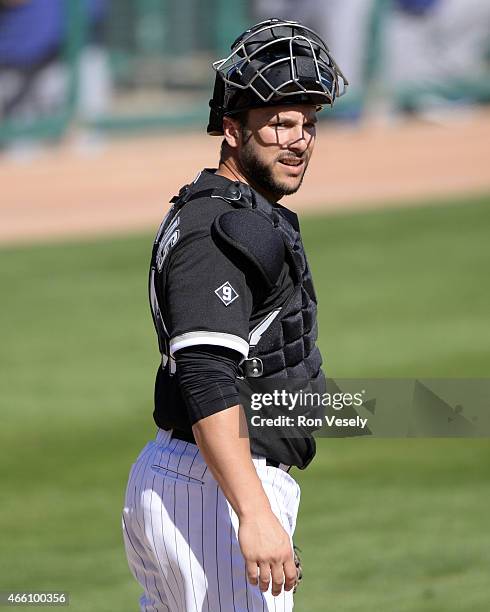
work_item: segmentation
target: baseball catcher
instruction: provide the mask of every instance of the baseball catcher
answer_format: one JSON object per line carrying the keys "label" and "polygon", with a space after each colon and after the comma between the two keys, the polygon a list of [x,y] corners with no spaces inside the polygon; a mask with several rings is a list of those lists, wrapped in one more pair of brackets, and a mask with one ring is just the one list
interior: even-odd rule
{"label": "baseball catcher", "polygon": [[140,599],[141,610],[182,612],[290,611],[301,568],[292,543],[301,490],[289,471],[293,466],[303,470],[315,456],[315,442],[311,431],[297,426],[251,428],[251,408],[242,398],[257,384],[300,379],[321,387],[325,383],[317,341],[317,303],[296,214],[277,202],[300,188],[315,145],[317,113],[325,105],[332,105],[348,85],[325,43],[316,33],[296,22],[273,19],[254,25],[234,42],[229,55],[213,64],[216,74],[207,132],[222,139],[218,169],[205,169],[176,195],[154,241],[149,278],[149,298],[161,356],[156,375],[153,417],[158,428],[156,439],[146,444],[130,471],[123,513],[123,532],[129,567],[144,591]]}

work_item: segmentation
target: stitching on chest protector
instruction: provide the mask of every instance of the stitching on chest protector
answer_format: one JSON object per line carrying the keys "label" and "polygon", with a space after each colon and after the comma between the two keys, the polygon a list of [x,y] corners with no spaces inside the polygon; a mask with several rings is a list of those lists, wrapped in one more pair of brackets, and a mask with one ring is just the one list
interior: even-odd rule
{"label": "stitching on chest protector", "polygon": [[253,265],[267,289],[271,289],[276,283],[281,272],[285,256],[285,246],[281,233],[273,225],[271,221],[261,214],[248,209],[239,209],[224,213],[216,218],[213,225],[213,235],[217,243],[221,248],[225,246],[239,253],[249,262]]}

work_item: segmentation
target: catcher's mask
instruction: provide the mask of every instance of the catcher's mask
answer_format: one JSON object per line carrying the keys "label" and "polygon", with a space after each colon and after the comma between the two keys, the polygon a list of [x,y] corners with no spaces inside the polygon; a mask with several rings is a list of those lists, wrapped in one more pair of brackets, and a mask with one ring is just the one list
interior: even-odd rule
{"label": "catcher's mask", "polygon": [[222,122],[224,117],[257,107],[288,104],[313,104],[320,108],[325,104],[333,105],[335,99],[344,94],[348,83],[325,44],[318,34],[297,22],[277,19],[269,19],[254,26],[241,35],[232,45],[230,55],[213,63],[216,74],[213,96],[209,103],[211,109],[207,132],[211,135],[223,135]]}

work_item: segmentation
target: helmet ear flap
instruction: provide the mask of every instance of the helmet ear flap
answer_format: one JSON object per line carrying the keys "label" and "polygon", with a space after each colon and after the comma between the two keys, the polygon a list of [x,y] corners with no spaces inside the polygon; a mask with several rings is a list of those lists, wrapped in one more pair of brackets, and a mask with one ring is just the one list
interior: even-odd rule
{"label": "helmet ear flap", "polygon": [[217,71],[214,85],[213,96],[209,102],[210,110],[209,122],[207,128],[207,133],[213,136],[218,136],[223,135],[223,125],[222,127],[224,111],[225,84],[222,77]]}

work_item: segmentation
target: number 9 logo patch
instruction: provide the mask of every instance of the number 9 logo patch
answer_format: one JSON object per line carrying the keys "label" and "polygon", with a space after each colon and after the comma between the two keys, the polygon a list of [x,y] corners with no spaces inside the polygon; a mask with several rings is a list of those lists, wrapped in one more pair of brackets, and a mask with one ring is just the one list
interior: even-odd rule
{"label": "number 9 logo patch", "polygon": [[215,293],[225,306],[229,305],[239,297],[238,293],[234,289],[228,281],[227,281],[216,289]]}

